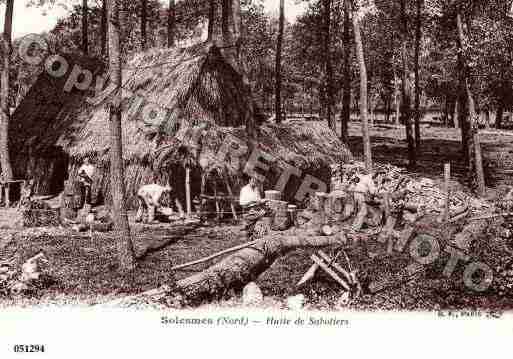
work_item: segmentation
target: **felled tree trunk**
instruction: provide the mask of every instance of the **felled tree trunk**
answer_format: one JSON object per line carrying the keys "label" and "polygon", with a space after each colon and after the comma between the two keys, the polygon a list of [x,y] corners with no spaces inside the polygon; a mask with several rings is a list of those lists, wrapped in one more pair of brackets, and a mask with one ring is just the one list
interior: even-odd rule
{"label": "felled tree trunk", "polygon": [[271,235],[263,239],[253,246],[242,250],[226,258],[220,262],[199,273],[178,281],[172,291],[181,294],[187,304],[196,304],[221,297],[230,290],[240,290],[248,283],[255,280],[273,264],[276,259],[295,249],[317,248],[341,244],[340,236],[308,236],[295,234],[291,231]]}

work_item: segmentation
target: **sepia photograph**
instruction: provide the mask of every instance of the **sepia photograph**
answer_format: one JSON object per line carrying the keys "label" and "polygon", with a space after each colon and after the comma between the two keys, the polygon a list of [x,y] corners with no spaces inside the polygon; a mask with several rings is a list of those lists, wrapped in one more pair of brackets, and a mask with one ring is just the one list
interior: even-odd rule
{"label": "sepia photograph", "polygon": [[[473,335],[513,335],[513,166],[513,0],[0,0],[0,357],[60,357],[72,347],[55,351],[61,335],[91,333],[100,347],[107,329],[136,327],[155,342],[169,330],[212,331],[230,328],[243,338],[245,330],[283,329],[299,344],[311,335],[292,333],[307,327],[335,345],[339,336],[368,345],[364,329],[392,335],[418,327],[441,335],[457,325]],[[141,354],[142,337],[112,338]],[[187,348],[199,346],[188,336]]]}

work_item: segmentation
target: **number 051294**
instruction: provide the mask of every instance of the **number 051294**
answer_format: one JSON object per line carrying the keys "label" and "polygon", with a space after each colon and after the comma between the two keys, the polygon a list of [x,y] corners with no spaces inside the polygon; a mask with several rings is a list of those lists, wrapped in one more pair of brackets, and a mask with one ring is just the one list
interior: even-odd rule
{"label": "number 051294", "polygon": [[14,345],[13,348],[14,352],[19,353],[40,353],[45,352],[45,346],[43,345]]}

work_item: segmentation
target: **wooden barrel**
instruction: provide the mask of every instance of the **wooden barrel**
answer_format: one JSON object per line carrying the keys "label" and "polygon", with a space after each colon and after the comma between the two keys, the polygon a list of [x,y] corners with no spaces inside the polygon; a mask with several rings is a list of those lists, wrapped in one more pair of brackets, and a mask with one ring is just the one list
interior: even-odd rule
{"label": "wooden barrel", "polygon": [[288,205],[287,209],[288,215],[290,222],[291,225],[295,227],[298,227],[297,208],[297,206],[295,205]]}

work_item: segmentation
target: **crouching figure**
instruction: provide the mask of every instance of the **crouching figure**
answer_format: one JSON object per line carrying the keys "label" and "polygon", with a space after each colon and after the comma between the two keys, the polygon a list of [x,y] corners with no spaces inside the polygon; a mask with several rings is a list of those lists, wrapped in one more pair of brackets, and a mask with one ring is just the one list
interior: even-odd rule
{"label": "crouching figure", "polygon": [[[141,222],[143,218],[146,211],[148,214],[148,222],[150,223],[154,221],[156,212],[161,210],[162,206],[161,200],[164,193],[172,193],[172,188],[168,183],[165,187],[157,184],[151,184],[145,185],[140,188],[137,193],[138,209],[135,220],[137,222]],[[185,217],[185,214],[181,205],[179,201],[175,197],[175,204],[180,214],[181,219]]]}

